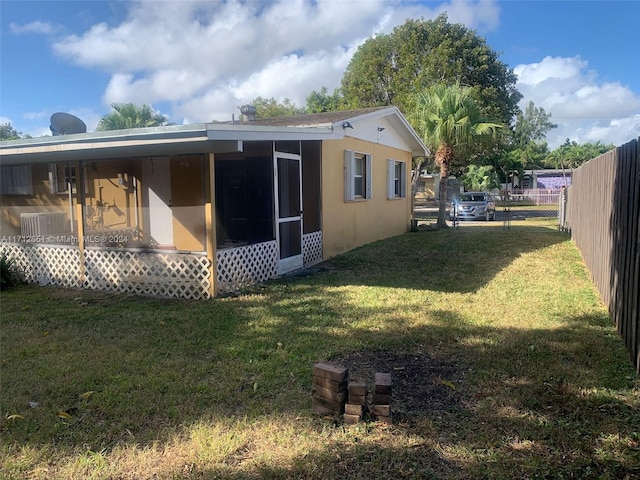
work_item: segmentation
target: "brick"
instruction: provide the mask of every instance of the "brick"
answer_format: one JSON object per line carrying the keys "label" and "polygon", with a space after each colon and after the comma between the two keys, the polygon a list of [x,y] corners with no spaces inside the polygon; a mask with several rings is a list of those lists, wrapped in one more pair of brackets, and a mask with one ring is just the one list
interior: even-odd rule
{"label": "brick", "polygon": [[377,416],[377,421],[387,424],[392,424],[393,422],[392,416]]}
{"label": "brick", "polygon": [[363,412],[363,405],[357,404],[353,404],[347,403],[345,406],[345,414],[356,415],[361,416]]}
{"label": "brick", "polygon": [[349,395],[367,395],[367,387],[366,383],[362,380],[358,379],[353,379],[348,382],[348,387]]}
{"label": "brick", "polygon": [[378,417],[379,416],[390,416],[391,414],[391,409],[390,405],[371,405],[370,410],[371,414]]}
{"label": "brick", "polygon": [[392,386],[391,373],[375,373],[375,386],[374,393],[387,394],[391,394]]}
{"label": "brick", "polygon": [[392,396],[389,394],[374,393],[373,396],[373,402],[374,404],[383,405],[388,405],[392,403]]}
{"label": "brick", "polygon": [[346,381],[339,382],[332,380],[328,378],[319,377],[314,375],[313,378],[313,384],[321,387],[330,389],[334,391],[342,391],[347,390],[348,382]]}
{"label": "brick", "polygon": [[348,374],[348,369],[342,366],[327,362],[321,362],[315,364],[313,368],[313,375],[322,378],[327,378],[339,382],[346,381]]}
{"label": "brick", "polygon": [[348,398],[348,402],[352,404],[363,405],[367,404],[367,399],[366,395],[353,395],[349,394]]}
{"label": "brick", "polygon": [[355,424],[359,422],[360,420],[360,416],[358,415],[353,415],[345,413],[343,416],[344,422],[344,423],[349,424]]}
{"label": "brick", "polygon": [[314,405],[320,405],[324,407],[328,408],[340,413],[344,413],[344,403],[330,400],[313,394],[312,400]]}
{"label": "brick", "polygon": [[340,412],[323,406],[318,404],[313,404],[312,408],[314,413],[322,415],[328,415],[336,417],[340,415]]}
{"label": "brick", "polygon": [[336,392],[329,389],[318,386],[314,386],[312,391],[314,395],[336,402],[344,403],[347,399],[347,391]]}

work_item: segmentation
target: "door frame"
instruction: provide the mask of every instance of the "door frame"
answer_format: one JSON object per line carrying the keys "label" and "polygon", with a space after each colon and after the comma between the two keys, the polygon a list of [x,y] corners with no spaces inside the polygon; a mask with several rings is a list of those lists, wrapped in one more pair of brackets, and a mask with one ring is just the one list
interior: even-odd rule
{"label": "door frame", "polygon": [[[303,267],[304,263],[304,256],[302,239],[303,235],[302,184],[302,158],[300,154],[294,154],[276,151],[274,147],[273,159],[274,177],[275,230],[278,255],[278,274],[284,274]],[[278,158],[279,159],[296,160],[298,164],[298,173],[297,178],[300,210],[297,215],[286,217],[280,217],[280,189],[278,171]],[[299,237],[300,253],[287,257],[281,259],[281,243],[280,226],[284,223],[294,223],[299,222]]]}

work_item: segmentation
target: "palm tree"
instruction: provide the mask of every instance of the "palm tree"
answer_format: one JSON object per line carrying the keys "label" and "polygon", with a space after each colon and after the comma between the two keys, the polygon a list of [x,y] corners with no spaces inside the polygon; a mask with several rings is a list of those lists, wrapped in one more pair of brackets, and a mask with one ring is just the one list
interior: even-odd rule
{"label": "palm tree", "polygon": [[97,130],[101,131],[160,126],[167,124],[167,118],[162,115],[157,113],[148,105],[138,106],[132,103],[115,103],[111,105],[112,111],[102,117],[97,126]]}
{"label": "palm tree", "polygon": [[458,82],[452,85],[437,84],[416,96],[415,110],[411,116],[412,123],[426,145],[435,155],[436,164],[440,166],[439,212],[436,228],[445,227],[446,202],[447,194],[447,181],[452,160],[456,154],[468,149],[478,142],[496,138],[500,129],[505,128],[502,124],[486,121],[483,117],[480,107],[473,98],[471,88],[461,86]]}

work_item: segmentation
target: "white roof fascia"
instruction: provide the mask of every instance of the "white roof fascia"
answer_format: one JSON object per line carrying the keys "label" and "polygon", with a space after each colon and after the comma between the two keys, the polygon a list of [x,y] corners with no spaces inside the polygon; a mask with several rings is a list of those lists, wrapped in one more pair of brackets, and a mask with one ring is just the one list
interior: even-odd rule
{"label": "white roof fascia", "polygon": [[206,124],[208,139],[212,140],[267,141],[292,140],[316,140],[339,139],[344,137],[343,133],[328,127],[280,127],[253,125],[240,123],[230,124],[214,124]]}
{"label": "white roof fascia", "polygon": [[377,110],[340,121],[334,123],[332,127],[336,130],[344,130],[342,126],[345,122],[355,122],[373,118],[388,117],[390,122],[402,137],[404,137],[411,149],[413,157],[421,157],[428,156],[429,150],[396,106],[392,106],[388,108]]}
{"label": "white roof fascia", "polygon": [[204,124],[195,125],[155,127],[125,130],[105,131],[68,135],[31,138],[4,142],[0,142],[0,163],[48,162],[48,161],[110,158],[120,158],[128,156],[137,156],[146,152],[155,153],[162,151],[191,153],[207,151],[210,147]]}

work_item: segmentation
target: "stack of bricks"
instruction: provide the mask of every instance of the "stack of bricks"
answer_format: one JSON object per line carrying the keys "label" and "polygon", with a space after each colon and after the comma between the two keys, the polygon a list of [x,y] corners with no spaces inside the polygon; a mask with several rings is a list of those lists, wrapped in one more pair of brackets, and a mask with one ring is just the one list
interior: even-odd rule
{"label": "stack of bricks", "polygon": [[313,372],[313,412],[323,415],[330,415],[337,418],[345,412],[345,404],[347,396],[348,373],[348,369],[335,364],[322,362],[314,365]]}
{"label": "stack of bricks", "polygon": [[391,402],[392,394],[392,390],[391,373],[375,373],[375,382],[373,396],[373,401],[371,407],[371,415],[377,420],[384,423],[391,424],[392,422]]}
{"label": "stack of bricks", "polygon": [[361,419],[366,407],[367,399],[367,386],[364,381],[357,379],[353,379],[348,382],[348,401],[345,406],[344,423],[355,424]]}

